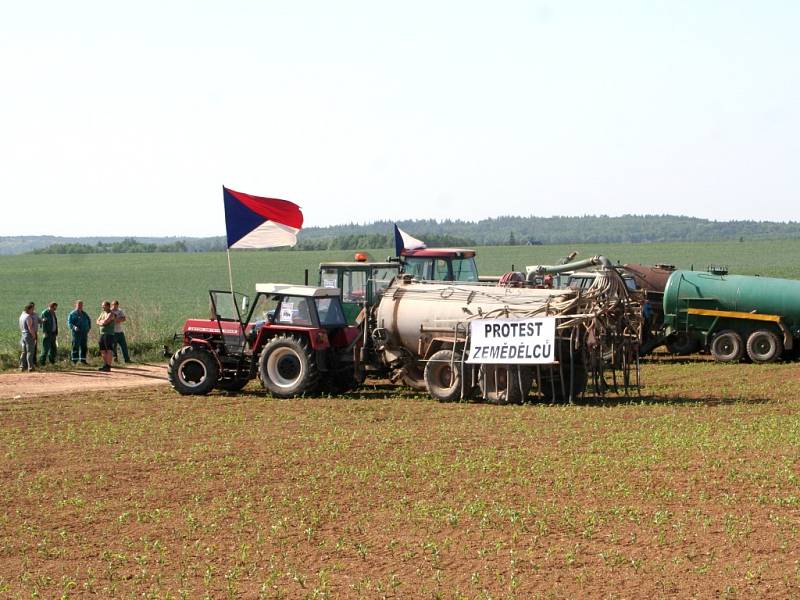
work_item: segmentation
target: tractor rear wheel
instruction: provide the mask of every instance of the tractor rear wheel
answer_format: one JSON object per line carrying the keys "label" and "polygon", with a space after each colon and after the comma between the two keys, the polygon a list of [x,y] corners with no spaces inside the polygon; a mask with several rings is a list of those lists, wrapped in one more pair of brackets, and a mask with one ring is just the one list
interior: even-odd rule
{"label": "tractor rear wheel", "polygon": [[723,362],[737,362],[742,358],[744,349],[741,337],[738,333],[732,330],[723,330],[714,337],[710,345],[710,351],[715,360]]}
{"label": "tractor rear wheel", "polygon": [[781,356],[783,349],[783,345],[781,341],[775,333],[767,329],[755,330],[748,338],[746,346],[747,354],[754,363],[769,363],[775,361]]}
{"label": "tractor rear wheel", "polygon": [[527,397],[533,382],[533,373],[530,367],[518,365],[503,365],[485,364],[480,366],[479,385],[482,398],[492,404],[523,403]]}
{"label": "tractor rear wheel", "polygon": [[431,356],[425,367],[424,374],[425,385],[430,395],[440,402],[452,402],[458,400],[461,394],[461,376],[458,361],[454,361],[453,351],[444,349],[438,351]]}
{"label": "tractor rear wheel", "polygon": [[189,346],[180,349],[171,357],[168,368],[168,379],[172,387],[179,393],[183,395],[204,395],[212,391],[217,383],[219,374],[218,366],[214,358],[208,351]]}
{"label": "tractor rear wheel", "polygon": [[269,341],[265,346],[259,359],[259,373],[263,386],[275,396],[282,398],[291,398],[315,391],[319,379],[319,375],[312,351],[307,340],[285,335],[279,335]]}

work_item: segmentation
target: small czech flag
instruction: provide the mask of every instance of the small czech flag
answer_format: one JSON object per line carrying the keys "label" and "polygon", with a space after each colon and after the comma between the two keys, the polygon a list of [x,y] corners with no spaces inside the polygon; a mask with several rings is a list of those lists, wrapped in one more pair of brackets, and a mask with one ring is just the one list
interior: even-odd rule
{"label": "small czech flag", "polygon": [[407,250],[422,249],[426,248],[426,244],[422,241],[412,236],[401,229],[395,224],[394,227],[394,231],[396,255],[398,257],[402,255],[403,250]]}
{"label": "small czech flag", "polygon": [[231,190],[223,186],[224,203],[228,248],[266,248],[282,246],[294,246],[297,240],[296,235],[303,225],[303,215],[298,205],[285,200],[259,197]]}

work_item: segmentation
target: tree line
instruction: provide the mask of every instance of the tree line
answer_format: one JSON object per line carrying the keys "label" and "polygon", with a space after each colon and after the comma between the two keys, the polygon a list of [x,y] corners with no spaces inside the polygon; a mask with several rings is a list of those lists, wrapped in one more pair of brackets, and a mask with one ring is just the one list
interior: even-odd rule
{"label": "tree line", "polygon": [[188,248],[185,242],[181,240],[165,244],[147,243],[140,242],[133,238],[126,238],[119,242],[98,242],[94,245],[82,243],[56,243],[43,248],[33,250],[32,254],[89,254],[118,253],[144,253],[167,252],[187,252]]}
{"label": "tree line", "polygon": [[[439,246],[532,245],[549,244],[679,242],[776,239],[792,239],[800,237],[800,222],[736,221],[714,221],[690,217],[666,215],[625,215],[618,217],[601,215],[573,217],[534,217],[502,216],[475,222],[456,220],[437,221],[432,219],[397,221],[399,227],[433,247]],[[95,244],[73,239],[29,251],[39,254],[67,254],[157,252],[192,252],[223,251],[226,247],[225,236],[203,238],[161,238],[165,242],[159,243],[157,238],[150,238],[145,242],[132,238],[110,241],[98,240]],[[351,224],[305,228],[298,233],[297,250],[348,250],[393,248],[394,221],[379,221],[367,224]],[[13,238],[0,239],[0,253],[4,253],[4,243],[12,244]],[[30,237],[25,243],[32,244]]]}

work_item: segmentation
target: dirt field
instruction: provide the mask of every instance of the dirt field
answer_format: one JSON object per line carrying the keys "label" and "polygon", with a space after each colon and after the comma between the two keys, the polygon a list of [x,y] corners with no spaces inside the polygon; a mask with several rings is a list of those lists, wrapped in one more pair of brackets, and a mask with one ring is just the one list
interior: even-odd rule
{"label": "dirt field", "polygon": [[614,598],[800,598],[800,403],[796,394],[800,365],[757,366],[667,362],[645,366],[643,397],[574,406],[439,404],[421,396],[377,386],[346,397],[275,401],[254,386],[241,395],[215,394],[205,398],[181,398],[165,385],[4,399],[0,406],[0,597],[171,597],[556,598],[587,597]]}
{"label": "dirt field", "polygon": [[167,384],[166,364],[140,364],[128,364],[121,367],[114,366],[110,373],[98,372],[95,368],[89,367],[76,368],[66,371],[54,371],[42,370],[31,373],[0,373],[0,400],[29,398],[47,395],[62,395],[78,392],[96,391],[132,387],[140,387]]}

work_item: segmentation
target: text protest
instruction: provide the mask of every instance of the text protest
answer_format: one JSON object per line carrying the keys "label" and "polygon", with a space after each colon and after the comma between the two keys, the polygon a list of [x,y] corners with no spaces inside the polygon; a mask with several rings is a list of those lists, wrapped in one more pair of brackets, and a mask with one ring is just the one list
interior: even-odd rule
{"label": "text protest", "polygon": [[470,344],[467,362],[474,363],[505,364],[548,364],[556,362],[554,351],[556,326],[554,316],[528,319],[483,319],[470,322]]}

